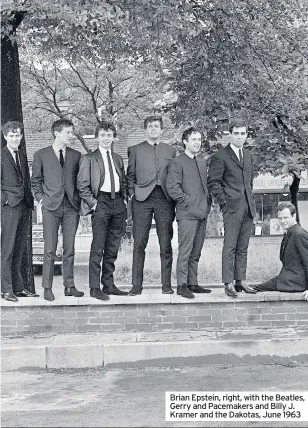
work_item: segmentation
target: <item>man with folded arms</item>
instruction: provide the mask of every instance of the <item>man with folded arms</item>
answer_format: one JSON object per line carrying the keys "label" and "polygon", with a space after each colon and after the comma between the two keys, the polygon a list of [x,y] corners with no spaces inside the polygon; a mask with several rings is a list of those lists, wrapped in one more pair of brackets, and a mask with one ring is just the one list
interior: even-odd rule
{"label": "man with folded arms", "polygon": [[182,141],[185,148],[185,152],[171,161],[166,181],[166,188],[171,198],[176,201],[176,217],[178,224],[178,253],[176,273],[177,277],[177,294],[187,298],[195,298],[194,293],[209,293],[212,291],[198,286],[198,265],[205,237],[207,217],[211,207],[211,199],[209,196],[207,188],[207,165],[205,160],[197,156],[201,147],[202,137],[200,132],[193,127],[191,127],[182,134]]}

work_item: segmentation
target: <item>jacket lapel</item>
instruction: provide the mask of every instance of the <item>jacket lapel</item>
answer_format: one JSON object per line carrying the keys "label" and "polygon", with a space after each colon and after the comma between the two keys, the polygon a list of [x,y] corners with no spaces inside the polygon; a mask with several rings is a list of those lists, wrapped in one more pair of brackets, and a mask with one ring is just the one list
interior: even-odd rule
{"label": "jacket lapel", "polygon": [[291,227],[285,235],[282,241],[280,251],[280,258],[282,261],[282,258],[285,252],[288,242],[290,238],[290,237],[295,230],[299,227],[298,223],[297,223]]}
{"label": "jacket lapel", "polygon": [[102,186],[105,175],[105,171],[104,162],[101,154],[99,148],[97,148],[94,153],[95,155],[96,162],[97,162],[99,167],[100,173],[100,179],[99,190]]}
{"label": "jacket lapel", "polygon": [[16,163],[14,160],[12,155],[6,145],[4,148],[4,152],[7,158],[8,162],[10,162],[13,166],[17,174],[19,174]]}
{"label": "jacket lapel", "polygon": [[283,256],[285,252],[286,247],[289,239],[291,235],[291,232],[289,231],[286,233],[285,233],[284,237],[281,243],[280,252],[280,258],[282,261]]}
{"label": "jacket lapel", "polygon": [[[52,145],[46,148],[47,150],[48,155],[50,155],[50,162],[52,162],[56,169],[57,168],[62,174],[63,172],[63,170],[55,152],[52,146]],[[69,161],[70,156],[67,149],[66,148],[66,153],[65,162],[67,161]],[[65,167],[65,163],[64,164],[64,169]]]}
{"label": "jacket lapel", "polygon": [[282,258],[284,251],[287,238],[287,234],[285,232],[281,243],[280,250],[280,260],[282,260]]}
{"label": "jacket lapel", "polygon": [[[243,165],[240,162],[234,151],[232,149],[229,143],[228,146],[227,145],[226,149],[228,152],[233,161],[241,168],[243,169]],[[243,164],[245,163],[244,150],[243,151],[243,160],[244,160]]]}
{"label": "jacket lapel", "polygon": [[201,180],[204,191],[207,195],[207,187],[206,172],[205,168],[202,167],[201,159],[196,156],[196,161],[199,172],[199,173]]}
{"label": "jacket lapel", "polygon": [[115,153],[111,152],[114,165],[117,173],[120,179],[121,175],[120,165],[119,167],[117,160],[114,156],[114,154]]}

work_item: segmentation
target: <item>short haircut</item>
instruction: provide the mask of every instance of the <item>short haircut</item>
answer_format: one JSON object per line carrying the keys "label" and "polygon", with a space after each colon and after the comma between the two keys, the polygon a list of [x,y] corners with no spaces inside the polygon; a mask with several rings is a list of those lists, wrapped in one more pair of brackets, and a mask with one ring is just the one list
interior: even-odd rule
{"label": "short haircut", "polygon": [[113,133],[113,137],[116,137],[116,129],[113,123],[112,122],[102,121],[96,126],[95,132],[95,136],[97,139],[100,130],[104,130],[107,131],[111,130]]}
{"label": "short haircut", "polygon": [[233,119],[229,124],[229,131],[231,134],[234,128],[245,127],[247,132],[248,130],[248,129],[247,125],[245,121],[241,119]]}
{"label": "short haircut", "polygon": [[5,136],[10,132],[15,132],[19,129],[22,135],[24,130],[22,123],[18,121],[7,121],[2,127],[2,131],[4,136]]}
{"label": "short haircut", "polygon": [[51,129],[53,137],[55,137],[55,132],[61,132],[63,128],[68,127],[73,127],[74,129],[74,125],[70,120],[66,119],[59,119],[52,124],[52,128]]}
{"label": "short haircut", "polygon": [[160,123],[161,129],[163,129],[163,120],[161,116],[157,116],[153,115],[154,116],[149,116],[145,118],[144,123],[144,129],[146,129],[149,123],[151,123],[155,121],[159,121]]}
{"label": "short haircut", "polygon": [[292,216],[295,214],[296,214],[296,209],[294,205],[290,202],[286,201],[287,202],[282,202],[278,204],[277,208],[277,212],[280,212],[284,210],[285,209],[289,209]]}
{"label": "short haircut", "polygon": [[190,127],[184,131],[182,135],[182,142],[184,145],[185,146],[184,140],[187,141],[188,141],[189,137],[194,133],[200,133],[202,136],[201,132],[194,127]]}

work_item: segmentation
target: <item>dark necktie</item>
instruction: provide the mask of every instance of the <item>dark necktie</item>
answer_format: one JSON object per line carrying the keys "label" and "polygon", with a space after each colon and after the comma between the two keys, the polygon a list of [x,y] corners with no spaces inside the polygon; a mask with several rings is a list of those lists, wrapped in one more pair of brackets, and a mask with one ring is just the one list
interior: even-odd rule
{"label": "dark necktie", "polygon": [[283,239],[281,243],[280,252],[280,256],[281,258],[284,251],[285,246],[287,237],[287,233],[285,231]]}
{"label": "dark necktie", "polygon": [[155,160],[156,174],[157,184],[160,185],[160,183],[158,169],[156,155],[157,152],[156,151],[157,143],[154,143],[153,146],[154,146],[155,154]]}
{"label": "dark necktie", "polygon": [[62,169],[64,166],[64,162],[63,151],[61,148],[59,151],[59,159]]}
{"label": "dark necktie", "polygon": [[240,147],[239,152],[239,159],[241,164],[243,164],[243,157],[242,150]]}
{"label": "dark necktie", "polygon": [[111,199],[115,199],[115,183],[113,171],[111,160],[109,152],[109,150],[107,150],[107,157],[109,169],[110,176],[111,188]]}
{"label": "dark necktie", "polygon": [[15,157],[15,161],[17,166],[18,172],[22,178],[22,173],[19,159],[18,152],[17,150],[14,151]]}

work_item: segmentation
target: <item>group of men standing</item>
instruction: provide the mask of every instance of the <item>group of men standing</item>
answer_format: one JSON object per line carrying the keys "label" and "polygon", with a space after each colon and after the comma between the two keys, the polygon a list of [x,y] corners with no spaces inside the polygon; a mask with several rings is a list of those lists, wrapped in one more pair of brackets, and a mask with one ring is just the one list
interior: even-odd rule
{"label": "group of men standing", "polygon": [[[65,296],[81,297],[84,293],[76,289],[74,278],[74,243],[80,215],[91,215],[93,236],[89,260],[89,278],[90,296],[100,300],[108,300],[110,295],[141,295],[143,288],[143,275],[146,249],[152,222],[154,216],[160,248],[162,294],[170,294],[174,292],[171,286],[173,222],[176,216],[178,225],[177,294],[187,298],[194,298],[194,293],[208,293],[212,291],[198,285],[198,265],[205,237],[206,223],[213,197],[218,201],[223,215],[225,235],[222,256],[222,278],[227,296],[237,297],[237,292],[256,293],[256,289],[246,285],[247,251],[256,209],[252,187],[253,183],[253,164],[251,152],[243,148],[247,135],[247,126],[242,120],[236,120],[230,124],[231,143],[214,154],[208,169],[205,159],[197,156],[201,148],[202,135],[195,127],[189,127],[182,135],[184,152],[178,156],[174,147],[160,141],[163,128],[162,117],[150,116],[143,121],[147,140],[128,149],[128,165],[126,174],[122,157],[111,149],[117,133],[113,123],[101,122],[95,130],[98,149],[83,156],[77,151],[69,147],[74,131],[73,123],[66,119],[57,120],[52,126],[53,144],[36,152],[33,161],[31,182],[34,195],[43,208],[44,259],[42,281],[45,300],[51,301],[55,299],[52,290],[53,270],[60,224],[63,236],[63,280]],[[2,297],[9,301],[17,301],[19,297],[33,296],[23,285],[20,273],[24,238],[24,215],[33,208],[33,196],[26,177],[29,173],[26,161],[18,148],[23,135],[23,126],[17,122],[9,122],[2,128],[7,144],[2,150],[1,168],[2,232],[1,244],[2,256]],[[279,277],[266,288],[266,283],[260,285],[260,290],[273,289],[284,291],[304,291],[308,289],[308,233],[297,224],[293,236],[288,242],[296,246],[289,252],[297,252],[299,272],[295,279],[285,275],[283,281]],[[121,290],[114,284],[114,270],[121,239],[124,233],[127,205],[129,198],[131,202],[133,225],[133,241],[132,288],[128,293]],[[291,229],[291,221],[285,220],[286,209],[294,220],[291,203],[282,210],[282,225],[286,224]],[[289,281],[296,281],[297,289],[289,287]]]}

